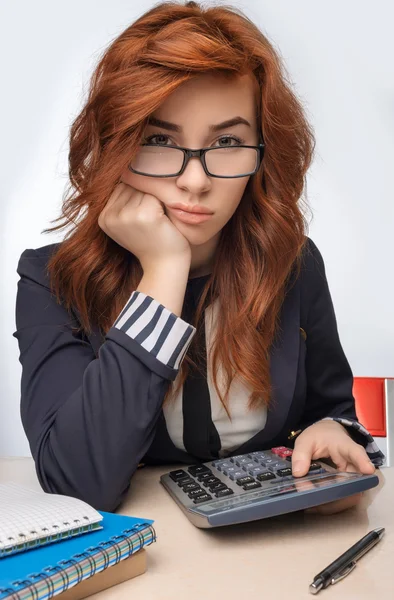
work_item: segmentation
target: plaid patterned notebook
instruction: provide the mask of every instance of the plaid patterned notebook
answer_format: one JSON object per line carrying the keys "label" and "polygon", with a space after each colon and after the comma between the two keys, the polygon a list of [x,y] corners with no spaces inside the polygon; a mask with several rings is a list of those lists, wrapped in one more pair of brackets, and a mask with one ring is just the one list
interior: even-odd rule
{"label": "plaid patterned notebook", "polygon": [[[99,524],[99,529],[79,532],[66,539],[61,538],[61,533],[54,530],[53,539],[48,534],[43,542],[38,542],[39,538],[24,541],[17,545],[25,548],[12,548],[9,555],[3,554],[0,560],[0,600],[46,600],[76,585],[82,581],[120,562],[156,540],[156,535],[152,525],[153,521],[99,511],[96,511],[101,521],[92,521]],[[12,533],[12,538],[20,535],[24,521],[21,517],[12,524],[11,519],[5,520],[5,506],[1,500],[0,539],[5,546],[12,541],[4,539],[4,531]],[[47,529],[53,524],[53,514],[49,509],[46,515],[42,505],[37,510],[38,498],[34,498],[32,505],[32,516],[36,519],[34,527],[36,532],[41,525],[41,517],[45,517]],[[69,522],[70,517],[65,517],[59,511],[57,523],[61,526],[62,520]],[[27,515],[29,505],[26,500],[24,511]],[[53,496],[42,492],[37,492],[38,495]],[[68,497],[59,496],[64,502]],[[35,544],[29,548],[30,542]],[[80,525],[84,528],[89,525]],[[48,520],[49,514],[52,518]],[[24,530],[26,534],[30,531]]]}

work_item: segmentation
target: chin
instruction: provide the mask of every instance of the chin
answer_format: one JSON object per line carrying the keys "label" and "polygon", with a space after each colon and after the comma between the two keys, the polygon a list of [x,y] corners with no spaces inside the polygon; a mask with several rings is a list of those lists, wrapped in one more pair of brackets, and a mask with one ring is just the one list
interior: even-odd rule
{"label": "chin", "polygon": [[191,247],[195,247],[206,244],[213,236],[209,236],[197,233],[193,234],[185,233],[183,230],[182,233],[184,236],[188,241]]}

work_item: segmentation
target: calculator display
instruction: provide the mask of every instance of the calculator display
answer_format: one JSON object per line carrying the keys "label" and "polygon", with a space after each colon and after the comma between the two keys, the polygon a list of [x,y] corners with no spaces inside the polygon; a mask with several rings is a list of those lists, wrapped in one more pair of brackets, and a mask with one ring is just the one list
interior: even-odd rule
{"label": "calculator display", "polygon": [[294,477],[292,471],[292,461],[293,449],[281,445],[270,449],[257,450],[250,453],[221,458],[176,469],[161,475],[160,481],[193,524],[202,528],[223,526],[266,518],[306,509],[310,507],[347,497],[377,486],[379,482],[377,475],[364,475],[360,473],[341,472],[323,460],[315,460],[311,461],[308,471],[304,477]]}
{"label": "calculator display", "polygon": [[287,484],[270,489],[266,489],[234,496],[228,499],[218,500],[213,503],[208,503],[198,506],[198,511],[204,512],[217,511],[222,509],[226,510],[241,504],[245,506],[259,500],[267,500],[280,496],[307,491],[317,488],[320,488],[347,480],[358,476],[357,474],[347,473],[342,473],[338,474],[334,473],[323,477],[317,477],[299,481],[296,484],[292,482]]}

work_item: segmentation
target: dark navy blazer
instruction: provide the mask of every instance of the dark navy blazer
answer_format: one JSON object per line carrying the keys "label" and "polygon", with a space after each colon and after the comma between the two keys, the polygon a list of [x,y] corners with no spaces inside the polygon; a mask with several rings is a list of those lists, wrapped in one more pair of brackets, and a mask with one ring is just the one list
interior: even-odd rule
{"label": "dark navy blazer", "polygon": [[[58,243],[35,249],[27,249],[21,255],[17,270],[19,276],[16,306],[16,330],[13,335],[18,340],[22,369],[21,392],[21,415],[41,486],[45,491],[79,497],[99,510],[115,510],[130,486],[130,479],[140,463],[151,464],[193,463],[218,457],[220,441],[210,415],[209,396],[205,377],[193,372],[185,383],[183,406],[185,451],[178,449],[169,437],[161,404],[170,383],[180,370],[160,361],[122,328],[111,327],[106,336],[95,326],[92,336],[74,332],[79,323],[77,311],[68,313],[51,292],[46,267],[50,254],[57,249]],[[301,429],[325,417],[335,418],[347,427],[353,439],[364,446],[375,464],[381,464],[383,456],[370,435],[357,421],[354,398],[352,394],[353,376],[339,340],[336,321],[321,255],[314,243],[308,237],[304,252],[301,274],[289,284],[280,315],[280,333],[271,351],[270,366],[273,392],[265,427],[231,454],[239,454],[280,445],[291,446],[290,432]],[[205,281],[205,276],[188,280],[182,317],[189,323]]]}

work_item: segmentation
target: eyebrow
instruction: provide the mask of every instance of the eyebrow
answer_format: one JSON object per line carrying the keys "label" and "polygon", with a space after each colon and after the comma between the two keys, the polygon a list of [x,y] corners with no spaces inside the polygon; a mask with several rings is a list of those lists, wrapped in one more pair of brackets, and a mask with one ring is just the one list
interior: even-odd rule
{"label": "eyebrow", "polygon": [[[215,132],[240,124],[244,124],[251,127],[250,123],[245,119],[237,115],[236,117],[229,119],[218,124],[210,125],[208,130],[211,132]],[[176,124],[163,120],[154,117],[150,117],[147,124],[163,128],[172,131],[178,132],[178,133],[182,132],[182,127]]]}

